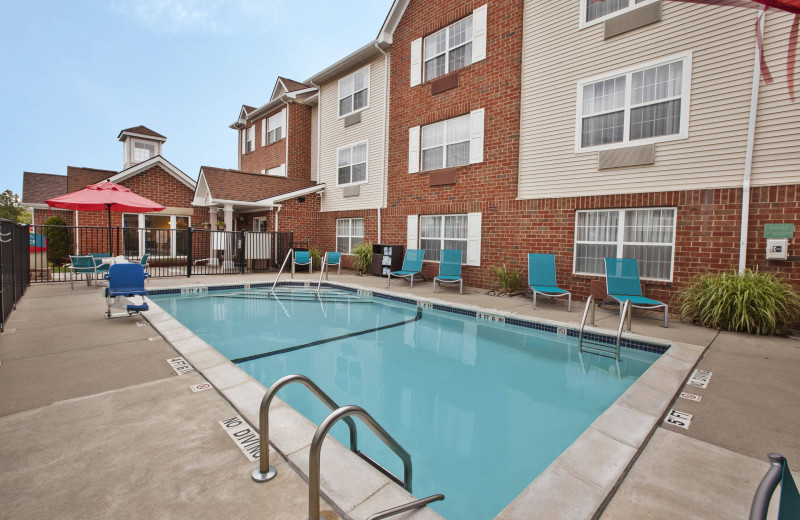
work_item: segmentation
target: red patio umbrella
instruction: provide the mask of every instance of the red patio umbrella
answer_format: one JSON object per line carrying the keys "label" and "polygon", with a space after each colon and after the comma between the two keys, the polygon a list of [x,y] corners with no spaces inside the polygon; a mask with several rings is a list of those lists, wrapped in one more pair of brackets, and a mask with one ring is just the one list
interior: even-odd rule
{"label": "red patio umbrella", "polygon": [[111,243],[111,211],[139,213],[165,210],[164,206],[136,194],[126,187],[107,181],[91,185],[81,190],[54,198],[45,201],[49,206],[59,208],[86,211],[99,211],[106,210],[108,214],[108,225],[109,231],[108,236],[109,254],[113,254]]}

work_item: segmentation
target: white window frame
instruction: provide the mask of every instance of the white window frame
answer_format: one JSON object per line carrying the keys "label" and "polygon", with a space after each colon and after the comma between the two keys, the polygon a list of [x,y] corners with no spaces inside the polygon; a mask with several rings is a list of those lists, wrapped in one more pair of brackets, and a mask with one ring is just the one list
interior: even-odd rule
{"label": "white window frame", "polygon": [[[467,265],[469,242],[469,214],[425,214],[419,215],[418,226],[418,247],[421,247],[421,242],[423,239],[428,240],[436,240],[438,237],[423,237],[422,232],[423,228],[422,223],[422,218],[432,218],[441,217],[441,223],[440,234],[438,238],[440,242],[439,250],[445,249],[444,244],[445,240],[456,240],[465,242],[465,247],[462,251],[462,266]],[[449,238],[445,236],[446,225],[445,225],[446,217],[464,217],[467,222],[467,236],[463,238]],[[425,259],[426,262],[440,263],[441,261]]]}
{"label": "white window frame", "polygon": [[[158,143],[149,141],[133,139],[132,142],[132,155],[131,159],[133,164],[138,164],[152,158],[159,154],[159,148]],[[136,155],[136,144],[152,145],[154,149],[153,154],[146,159],[141,160],[137,160]]]}
{"label": "white window frame", "polygon": [[[364,218],[342,218],[340,219],[336,219],[335,227],[336,241],[335,240],[336,247],[336,251],[346,255],[350,255],[353,247],[353,238],[361,238],[361,243],[364,243],[364,235],[353,235],[353,221],[360,220],[362,223],[361,230],[365,232],[364,222]],[[348,235],[338,235],[340,221],[348,221]],[[348,238],[348,252],[339,251],[339,238]]]}
{"label": "white window frame", "polygon": [[[285,110],[280,111],[267,119],[267,132],[266,145],[274,144],[285,138],[284,126],[285,120]],[[270,134],[277,131],[280,130],[280,138],[270,138]]]}
{"label": "white window frame", "polygon": [[[420,171],[431,171],[440,169],[461,167],[470,165],[470,150],[472,145],[471,140],[471,114],[468,113],[461,116],[425,125],[420,128]],[[449,122],[460,118],[466,118],[470,127],[470,132],[465,140],[447,142],[447,126]],[[447,147],[450,145],[459,144],[466,142],[470,145],[467,154],[467,161],[465,164],[456,166],[447,166]],[[425,128],[442,123],[444,123],[443,141],[443,145],[432,146],[425,148],[423,145],[424,142],[423,137]],[[443,147],[442,164],[439,168],[424,169],[424,151],[433,149]]]}
{"label": "white window frame", "polygon": [[[336,170],[335,175],[337,187],[342,186],[353,186],[368,183],[369,177],[369,148],[368,139],[355,143],[339,147],[336,151]],[[339,161],[340,151],[346,149],[351,148],[351,158],[352,156],[352,149],[361,145],[366,145],[365,158],[365,179],[361,181],[345,183],[339,184],[339,170],[340,166]],[[353,164],[351,161],[351,173],[350,177],[352,180],[352,168]]]}
{"label": "white window frame", "polygon": [[[447,26],[428,35],[423,38],[422,47],[422,58],[421,62],[422,72],[422,83],[427,82],[446,75],[451,72],[449,65],[450,62],[449,57],[450,52],[455,49],[460,48],[473,43],[475,32],[473,13],[455,21]],[[449,47],[450,31],[453,26],[470,18],[473,24],[471,37],[453,48]],[[445,40],[448,44],[444,51],[427,59],[425,57],[426,40],[443,31],[445,32]],[[445,56],[445,71],[440,75],[430,78],[426,77],[425,73],[426,67],[426,63],[443,55]],[[469,59],[470,63],[453,70],[458,70],[470,66],[473,62],[472,51],[472,47],[470,47]]]}
{"label": "white window frame", "polygon": [[[576,268],[577,260],[578,232],[579,214],[584,213],[611,212],[618,212],[617,236],[616,245],[616,258],[623,258],[624,245],[635,246],[640,246],[667,245],[666,243],[648,242],[624,242],[625,220],[625,212],[630,211],[670,210],[674,213],[671,245],[672,251],[670,262],[670,271],[668,279],[640,277],[641,280],[647,280],[665,282],[672,282],[674,273],[675,261],[675,249],[677,226],[677,207],[666,207],[646,207],[624,208],[613,208],[586,210],[577,210],[575,214],[574,232],[573,239],[573,260],[572,273],[578,275],[599,276],[605,278],[605,273],[598,273],[578,272]],[[580,241],[581,244],[601,244],[606,245],[615,243],[607,241]]]}
{"label": "white window frame", "polygon": [[246,134],[245,141],[245,148],[244,153],[246,154],[255,151],[255,124],[245,129]]}
{"label": "white window frame", "polygon": [[[368,65],[339,80],[337,86],[337,119],[341,119],[345,117],[368,109],[370,105],[370,91],[371,69],[369,63]],[[366,90],[366,105],[358,109],[354,109],[346,113],[340,113],[342,96],[341,94],[342,88],[342,84],[348,80],[353,81],[356,74],[363,72],[366,71],[365,88],[358,91]],[[356,91],[349,95],[355,100]]]}
{"label": "white window frame", "polygon": [[154,215],[148,215],[141,213],[123,213],[122,215],[123,223],[125,215],[135,215],[138,219],[138,248],[140,257],[145,253],[145,233],[144,229],[146,216],[170,216],[170,226],[169,231],[171,232],[170,241],[170,254],[173,258],[177,257],[177,249],[176,230],[177,218],[188,218],[188,227],[191,227],[191,223],[192,217],[188,215],[162,215],[158,214]]}
{"label": "white window frame", "polygon": [[253,232],[261,232],[260,229],[260,222],[264,222],[264,231],[266,231],[267,217],[254,217],[253,220]]}
{"label": "white window frame", "polygon": [[592,0],[580,0],[580,11],[579,28],[581,29],[601,23],[607,20],[636,9],[645,5],[661,1],[662,0],[644,0],[636,4],[634,0],[629,0],[629,6],[625,8],[615,11],[606,15],[590,21],[586,21],[588,10],[587,5]]}
{"label": "white window frame", "polygon": [[[689,135],[690,91],[691,87],[692,51],[684,53],[677,54],[642,64],[586,79],[577,83],[575,131],[574,153],[592,152],[651,144],[661,142],[687,139]],[[680,132],[676,134],[654,137],[643,139],[630,140],[630,117],[632,106],[631,98],[632,92],[632,75],[637,72],[678,61],[683,61],[681,95],[657,101],[659,102],[681,99]],[[591,115],[586,117],[595,116],[622,110],[624,114],[623,141],[620,142],[581,148],[583,111],[583,87],[590,84],[618,77],[626,75],[625,103],[623,107]]]}

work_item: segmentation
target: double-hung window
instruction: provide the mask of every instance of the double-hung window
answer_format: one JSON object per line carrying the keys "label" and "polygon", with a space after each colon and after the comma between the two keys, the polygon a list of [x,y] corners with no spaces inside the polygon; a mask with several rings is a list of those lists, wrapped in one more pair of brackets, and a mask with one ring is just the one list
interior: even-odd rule
{"label": "double-hung window", "polygon": [[245,153],[251,153],[255,148],[255,126],[252,126],[246,129],[246,134]]}
{"label": "double-hung window", "polygon": [[345,254],[351,254],[352,248],[364,242],[364,219],[357,218],[336,219],[336,251]]}
{"label": "double-hung window", "polygon": [[581,0],[581,25],[592,25],[634,9],[642,5],[654,2],[660,0]]}
{"label": "double-hung window", "polygon": [[369,101],[369,81],[370,69],[368,65],[367,67],[358,71],[354,74],[340,80],[338,84],[339,117],[343,117],[347,115],[361,110],[368,107]]}
{"label": "double-hung window", "polygon": [[675,234],[676,208],[646,208],[642,209],[626,209],[578,211],[576,217],[574,273],[605,275],[604,258],[637,258],[639,267],[640,276],[645,279],[672,281]]}
{"label": "double-hung window", "polygon": [[605,149],[688,137],[689,92],[691,60],[689,54],[657,63],[624,71],[601,78],[581,82],[578,87],[578,117],[576,135],[576,151]]}
{"label": "double-hung window", "polygon": [[428,81],[452,71],[472,64],[473,15],[471,15],[426,37],[424,41],[424,81]]}
{"label": "double-hung window", "polygon": [[139,141],[134,141],[134,163],[138,164],[139,163],[147,160],[156,155],[156,144]]}
{"label": "double-hung window", "polygon": [[368,147],[366,142],[356,144],[343,147],[338,149],[338,168],[337,185],[341,186],[344,185],[362,183],[367,181],[367,153]]}
{"label": "double-hung window", "polygon": [[424,250],[424,260],[440,261],[441,249],[453,249],[460,250],[462,254],[462,263],[466,263],[467,259],[468,231],[468,215],[426,215],[420,216],[420,248]]}
{"label": "double-hung window", "polygon": [[285,116],[285,112],[283,110],[267,119],[267,144],[271,144],[280,140],[283,138],[283,129]]}
{"label": "double-hung window", "polygon": [[422,170],[424,171],[465,165],[470,163],[470,113],[466,115],[428,125],[422,127]]}

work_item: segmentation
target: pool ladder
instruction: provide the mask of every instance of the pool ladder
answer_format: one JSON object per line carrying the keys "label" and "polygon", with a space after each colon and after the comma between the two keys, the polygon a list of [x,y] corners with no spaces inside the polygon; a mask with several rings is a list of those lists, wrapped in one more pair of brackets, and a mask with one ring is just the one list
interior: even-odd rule
{"label": "pool ladder", "polygon": [[[309,507],[308,520],[320,520],[320,459],[322,444],[330,429],[341,419],[347,424],[350,434],[350,450],[411,493],[412,489],[412,467],[410,455],[400,445],[374,418],[361,407],[354,405],[340,407],[308,377],[296,374],[285,376],[274,383],[265,394],[261,402],[259,414],[260,449],[259,466],[250,474],[255,482],[265,482],[273,479],[277,474],[277,469],[269,464],[269,420],[268,413],[271,402],[280,389],[291,383],[300,383],[306,387],[332,411],[318,427],[312,440],[309,455]],[[350,416],[357,416],[368,426],[373,433],[402,460],[404,468],[404,476],[402,481],[358,449],[356,424]],[[446,498],[441,494],[437,494],[374,514],[367,520],[379,520],[422,507],[428,504]]]}
{"label": "pool ladder", "polygon": [[587,323],[587,317],[590,316],[590,324],[594,325],[595,302],[593,296],[589,296],[583,315],[579,331],[579,352],[584,354],[584,352],[615,359],[618,364],[620,357],[621,338],[624,326],[627,324],[626,330],[631,331],[631,302],[629,299],[625,300],[614,345],[584,338],[584,330]]}
{"label": "pool ladder", "polygon": [[[324,274],[326,274],[327,262],[327,251],[321,260],[321,264],[320,275],[317,286],[316,293],[317,298],[319,298],[321,288],[322,278]],[[274,290],[285,267],[287,262],[294,252],[293,248],[290,248],[282,264],[278,274],[270,290],[271,293],[274,293]],[[295,272],[292,271],[292,278]],[[328,279],[326,275],[326,279]]]}

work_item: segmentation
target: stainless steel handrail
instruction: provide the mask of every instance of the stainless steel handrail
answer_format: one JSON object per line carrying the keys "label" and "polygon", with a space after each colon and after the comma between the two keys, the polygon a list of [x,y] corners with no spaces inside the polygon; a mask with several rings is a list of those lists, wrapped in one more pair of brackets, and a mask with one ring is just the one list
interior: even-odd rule
{"label": "stainless steel handrail", "polygon": [[582,344],[584,331],[586,323],[587,316],[591,307],[592,315],[592,324],[594,324],[594,296],[590,295],[587,301],[584,311],[579,331],[579,349]]}
{"label": "stainless steel handrail", "polygon": [[[268,413],[271,402],[279,390],[288,384],[295,382],[301,383],[332,410],[342,410],[331,398],[306,376],[296,374],[285,376],[274,383],[265,394],[260,405],[259,418],[260,448],[259,467],[252,472],[252,479],[257,482],[267,482],[276,476],[278,470],[273,466],[269,465],[269,426]],[[357,431],[355,423],[351,418],[346,417],[345,421],[350,431],[350,449],[354,452],[358,452],[357,437]]]}
{"label": "stainless steel handrail", "polygon": [[782,477],[784,465],[784,458],[781,454],[775,453],[769,453],[768,457],[771,463],[770,467],[760,483],[755,493],[751,507],[749,516],[749,520],[765,520],[767,516],[770,501],[775,490]]}
{"label": "stainless steel handrail", "polygon": [[621,338],[624,324],[627,322],[628,326],[626,330],[631,331],[631,314],[632,310],[631,308],[632,304],[630,299],[626,299],[623,306],[622,312],[620,317],[620,321],[616,338],[616,358],[618,362],[620,358],[620,352]]}
{"label": "stainless steel handrail", "polygon": [[403,460],[404,470],[403,486],[410,494],[412,491],[412,466],[410,456],[391,435],[387,432],[361,407],[354,405],[348,405],[334,411],[320,424],[312,440],[309,455],[309,515],[308,520],[320,520],[320,459],[322,444],[329,431],[339,419],[346,419],[353,415],[357,416],[396,454]]}
{"label": "stainless steel handrail", "polygon": [[316,293],[318,299],[319,297],[321,286],[322,278],[326,268],[327,262],[327,251],[323,256],[321,262],[320,276],[319,278],[317,290]]}
{"label": "stainless steel handrail", "polygon": [[270,292],[274,292],[274,289],[280,277],[289,258],[293,253],[293,248],[290,248],[282,264],[278,274],[270,290]]}
{"label": "stainless steel handrail", "polygon": [[377,513],[367,518],[367,520],[381,520],[404,512],[419,508],[436,501],[444,500],[445,496],[442,494],[436,494],[425,498]]}

